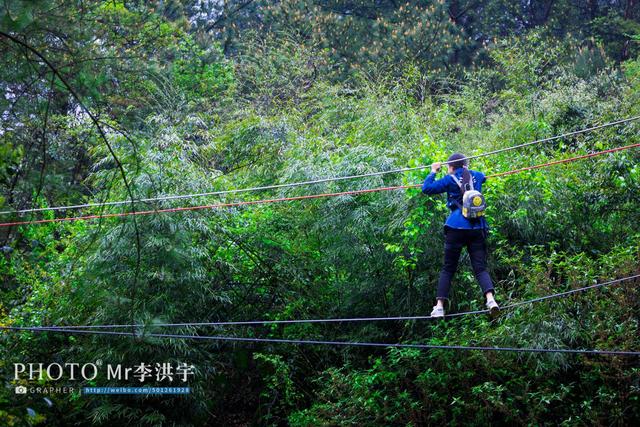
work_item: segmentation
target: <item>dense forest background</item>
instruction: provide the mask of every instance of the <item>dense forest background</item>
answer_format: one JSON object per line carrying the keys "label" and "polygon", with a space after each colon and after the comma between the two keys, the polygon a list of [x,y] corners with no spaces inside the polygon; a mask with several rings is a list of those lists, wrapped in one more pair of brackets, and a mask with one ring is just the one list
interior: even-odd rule
{"label": "dense forest background", "polygon": [[[443,245],[444,199],[411,190],[231,208],[0,228],[0,324],[17,326],[137,323],[136,337],[5,331],[0,336],[0,425],[200,426],[205,425],[440,425],[444,424],[559,425],[637,425],[640,421],[640,361],[633,357],[315,346],[153,338],[144,335],[152,332],[352,341],[522,347],[640,350],[640,295],[637,280],[508,311],[495,321],[481,315],[430,321],[275,325],[229,329],[197,327],[159,328],[156,323],[412,315],[428,315],[433,304]],[[430,164],[445,159],[453,151],[476,154],[640,114],[640,2],[633,0],[417,0],[403,1],[231,0],[105,1],[89,0],[0,0],[0,211],[242,188]],[[640,272],[640,153],[637,149],[487,181],[490,267],[502,305]],[[14,394],[13,362],[92,362],[99,359],[128,367],[140,362],[186,362],[196,367],[188,396],[101,396]],[[473,161],[471,167],[489,174],[639,142],[639,124],[630,123]],[[260,192],[135,204],[143,210],[421,183],[428,170]],[[453,290],[450,312],[483,309],[482,297],[464,255]],[[130,205],[3,215],[0,222],[130,211]],[[41,380],[39,385],[110,385]]]}

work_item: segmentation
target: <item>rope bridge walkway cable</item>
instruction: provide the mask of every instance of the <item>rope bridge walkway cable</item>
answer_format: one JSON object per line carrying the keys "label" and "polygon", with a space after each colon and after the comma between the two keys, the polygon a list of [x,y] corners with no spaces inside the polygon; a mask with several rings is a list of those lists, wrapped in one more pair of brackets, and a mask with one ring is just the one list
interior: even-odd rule
{"label": "rope bridge walkway cable", "polygon": [[[403,168],[345,176],[324,178],[312,180],[246,188],[177,195],[169,195],[132,200],[136,203],[144,203],[171,200],[187,199],[218,195],[225,195],[284,188],[288,188],[340,181],[407,172],[429,168],[430,164],[413,167]],[[475,155],[467,156],[466,159],[477,159],[533,145],[549,142],[560,139],[638,120],[640,116],[626,118],[550,137],[536,140]],[[131,203],[131,200],[124,200],[99,203],[91,203],[62,206],[37,208],[5,211],[0,211],[0,215],[29,213],[47,211],[57,211],[95,207],[124,205]],[[441,162],[445,165],[451,162]]]}
{"label": "rope bridge walkway cable", "polygon": [[[143,337],[178,339],[211,340],[215,341],[288,344],[303,345],[320,345],[350,347],[357,347],[408,348],[426,350],[488,351],[527,353],[555,353],[578,354],[609,356],[640,356],[640,351],[608,350],[580,349],[548,348],[532,348],[477,346],[417,344],[403,343],[356,342],[348,341],[311,340],[267,338],[220,336],[151,333],[142,335],[129,332],[83,330],[70,329],[31,329],[38,332],[62,332],[74,334],[84,334],[118,336]],[[0,329],[10,329],[10,327],[0,327]]]}
{"label": "rope bridge walkway cable", "polygon": [[[148,325],[138,324],[85,325],[61,326],[56,325],[23,327],[22,326],[0,327],[0,329],[27,330],[36,330],[40,329],[51,330],[109,329],[139,327],[143,328],[144,326],[157,327],[207,326],[216,326],[220,327],[229,326],[249,326],[279,324],[300,324],[321,323],[354,322],[395,321],[424,320],[433,319],[431,316],[397,316],[395,317],[377,317],[310,319],[275,320],[238,321],[216,322],[167,323],[156,323]],[[563,292],[556,293],[503,306],[501,310],[508,310],[525,305],[556,298],[563,298],[570,295],[594,289],[618,284],[636,279],[640,279],[640,274],[612,280]],[[451,318],[475,314],[489,313],[489,310],[477,310],[457,313],[445,314],[445,318]]]}
{"label": "rope bridge walkway cable", "polygon": [[[409,184],[411,185],[390,186],[366,189],[298,196],[276,198],[213,204],[209,205],[193,206],[171,208],[129,212],[122,212],[94,215],[88,215],[82,216],[8,222],[0,223],[0,227],[75,221],[82,221],[105,218],[123,217],[134,215],[144,215],[213,209],[251,205],[276,203],[280,202],[323,198],[365,194],[370,193],[415,188],[421,187],[422,184]],[[628,145],[614,148],[569,158],[517,169],[495,174],[487,175],[487,178],[494,178],[501,177],[523,172],[576,161],[616,152],[640,147],[640,143]]]}

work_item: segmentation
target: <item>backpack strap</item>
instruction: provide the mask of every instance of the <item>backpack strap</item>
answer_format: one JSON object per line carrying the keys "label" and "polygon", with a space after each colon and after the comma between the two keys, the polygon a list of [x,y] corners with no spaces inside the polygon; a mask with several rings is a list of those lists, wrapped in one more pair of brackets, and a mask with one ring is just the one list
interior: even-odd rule
{"label": "backpack strap", "polygon": [[462,191],[462,184],[460,180],[453,174],[449,175],[451,176],[460,188]]}
{"label": "backpack strap", "polygon": [[450,175],[454,180],[460,188],[463,194],[466,191],[475,190],[473,182],[473,176],[469,170],[469,184],[470,188],[468,190],[464,189],[461,180],[460,180],[453,174]]}

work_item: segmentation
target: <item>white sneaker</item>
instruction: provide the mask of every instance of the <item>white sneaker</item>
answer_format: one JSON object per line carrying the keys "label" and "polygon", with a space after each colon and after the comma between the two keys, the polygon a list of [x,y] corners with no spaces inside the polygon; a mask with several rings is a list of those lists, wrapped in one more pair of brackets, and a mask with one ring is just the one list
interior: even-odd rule
{"label": "white sneaker", "polygon": [[492,300],[488,302],[487,301],[486,306],[489,311],[489,314],[493,317],[497,316],[497,313],[498,315],[500,309],[496,301],[494,300]]}
{"label": "white sneaker", "polygon": [[431,313],[431,317],[434,318],[444,318],[445,314],[444,308],[436,306],[434,306],[432,311]]}

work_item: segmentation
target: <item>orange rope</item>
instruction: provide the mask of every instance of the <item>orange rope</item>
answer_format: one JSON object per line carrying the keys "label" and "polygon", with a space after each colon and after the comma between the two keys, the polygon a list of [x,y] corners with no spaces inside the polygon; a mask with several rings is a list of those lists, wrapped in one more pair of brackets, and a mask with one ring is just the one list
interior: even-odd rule
{"label": "orange rope", "polygon": [[[86,220],[119,217],[134,215],[142,215],[211,209],[249,205],[276,203],[278,202],[302,200],[353,195],[413,188],[417,188],[422,186],[422,184],[414,184],[410,185],[391,186],[349,191],[317,194],[298,196],[235,202],[206,205],[150,210],[144,211],[126,212],[69,217],[0,223],[0,227],[6,227],[19,225],[38,224]],[[624,150],[640,147],[640,143],[624,146],[588,154],[527,167],[489,175],[487,175],[487,178],[503,177],[525,171],[538,169],[560,164],[563,164],[575,161]]]}
{"label": "orange rope", "polygon": [[579,156],[561,160],[554,161],[538,165],[523,168],[505,172],[494,174],[486,177],[501,177],[506,176],[525,171],[537,169],[555,165],[568,163],[574,161],[585,159],[601,155],[634,148],[640,147],[640,143],[619,147],[602,151]]}

